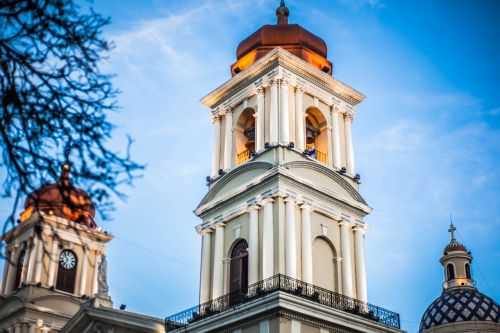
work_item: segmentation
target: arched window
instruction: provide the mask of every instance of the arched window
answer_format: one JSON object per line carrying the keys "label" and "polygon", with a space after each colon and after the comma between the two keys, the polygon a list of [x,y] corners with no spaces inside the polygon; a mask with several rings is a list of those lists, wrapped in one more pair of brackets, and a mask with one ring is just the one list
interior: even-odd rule
{"label": "arched window", "polygon": [[448,280],[456,279],[455,278],[455,273],[454,266],[450,263],[446,266],[447,270],[447,274]]}
{"label": "arched window", "polygon": [[68,250],[63,250],[59,257],[59,262],[57,276],[56,285],[56,289],[74,294],[76,279],[77,262],[78,263],[76,255],[72,251]]}
{"label": "arched window", "polygon": [[306,112],[306,147],[305,154],[325,164],[329,163],[328,162],[328,138],[326,128],[327,130],[327,123],[325,118],[320,110],[314,107],[309,107]]}
{"label": "arched window", "polygon": [[23,249],[18,258],[16,268],[16,272],[15,279],[13,287],[13,290],[18,289],[21,281],[22,272],[24,264],[25,257],[26,251],[27,250]]}
{"label": "arched window", "polygon": [[231,252],[230,273],[230,284],[229,289],[231,296],[231,303],[234,303],[238,301],[239,295],[247,293],[248,287],[248,254],[247,250],[248,246],[248,242],[242,239],[237,242],[234,246]]}
{"label": "arched window", "polygon": [[469,263],[465,263],[465,267],[466,277],[469,279],[471,279],[471,272]]}
{"label": "arched window", "polygon": [[248,160],[252,155],[255,151],[255,110],[252,108],[246,108],[240,115],[237,122],[236,127],[236,151],[237,155],[236,157],[236,161],[238,165]]}

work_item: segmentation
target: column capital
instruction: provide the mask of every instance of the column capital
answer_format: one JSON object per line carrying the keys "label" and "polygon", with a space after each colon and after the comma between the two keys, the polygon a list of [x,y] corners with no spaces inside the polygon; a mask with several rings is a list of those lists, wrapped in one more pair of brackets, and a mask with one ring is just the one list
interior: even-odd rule
{"label": "column capital", "polygon": [[369,227],[369,225],[365,223],[366,224],[361,224],[357,223],[353,226],[353,230],[360,233],[365,234],[367,231]]}
{"label": "column capital", "polygon": [[295,197],[290,196],[286,196],[284,199],[284,201],[285,203],[290,202],[291,202],[295,204],[297,201]]}
{"label": "column capital", "polygon": [[257,87],[256,93],[258,97],[260,96],[264,96],[265,89],[263,87],[259,87],[258,89]]}
{"label": "column capital", "polygon": [[302,210],[307,210],[307,209],[311,210],[312,208],[312,204],[308,202],[303,202],[299,203],[299,205]]}
{"label": "column capital", "polygon": [[218,229],[216,228],[223,227],[221,228],[225,227],[225,223],[221,220],[219,220],[215,222],[210,226],[214,229]]}
{"label": "column capital", "polygon": [[229,106],[225,107],[222,107],[219,114],[222,115],[232,115],[233,110],[234,109]]}
{"label": "column capital", "polygon": [[199,225],[199,226],[196,227],[196,232],[201,235],[208,233],[211,233],[213,230],[209,227],[203,227]]}
{"label": "column capital", "polygon": [[210,113],[209,115],[211,119],[212,123],[219,122],[220,122],[221,118],[221,115],[217,113],[218,114]]}
{"label": "column capital", "polygon": [[281,78],[277,80],[279,81],[277,82],[279,82],[281,86],[288,86],[289,82],[289,80],[285,78]]}
{"label": "column capital", "polygon": [[341,263],[343,259],[341,258],[343,257],[337,257],[333,258],[334,262],[336,262]]}
{"label": "column capital", "polygon": [[295,93],[298,95],[300,95],[304,93],[304,87],[299,85],[297,85],[296,88]]}
{"label": "column capital", "polygon": [[253,210],[258,210],[260,209],[260,205],[257,203],[252,203],[248,205],[247,210],[249,212]]}
{"label": "column capital", "polygon": [[276,86],[278,82],[278,80],[274,78],[272,79],[270,79],[267,83],[267,85],[272,86]]}
{"label": "column capital", "polygon": [[263,205],[267,203],[273,203],[275,200],[270,196],[263,198],[261,202],[262,206]]}
{"label": "column capital", "polygon": [[342,226],[347,225],[345,226],[350,226],[352,225],[350,221],[345,219],[341,219],[343,220],[339,221],[339,225]]}

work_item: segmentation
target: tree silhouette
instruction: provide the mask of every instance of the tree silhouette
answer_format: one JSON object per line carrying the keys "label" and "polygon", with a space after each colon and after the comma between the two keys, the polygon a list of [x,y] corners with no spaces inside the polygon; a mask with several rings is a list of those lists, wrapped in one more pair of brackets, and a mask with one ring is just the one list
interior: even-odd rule
{"label": "tree silhouette", "polygon": [[[113,209],[112,198],[117,197],[123,198],[124,194],[119,189],[120,184],[130,184],[143,167],[132,160],[129,153],[132,140],[128,138],[128,145],[123,153],[110,150],[108,141],[114,127],[107,119],[108,113],[116,109],[116,97],[118,92],[112,85],[110,75],[102,72],[100,67],[112,45],[102,36],[102,28],[109,23],[109,19],[97,14],[91,9],[84,11],[69,0],[1,0],[0,5],[0,87],[1,91],[0,118],[0,169],[3,179],[3,196],[12,197],[14,204],[9,221],[14,225],[14,215],[21,199],[44,183],[53,182],[60,176],[60,165],[69,160],[72,164],[72,180],[89,193],[103,218],[109,218],[109,211]],[[10,223],[6,223],[4,230]]]}

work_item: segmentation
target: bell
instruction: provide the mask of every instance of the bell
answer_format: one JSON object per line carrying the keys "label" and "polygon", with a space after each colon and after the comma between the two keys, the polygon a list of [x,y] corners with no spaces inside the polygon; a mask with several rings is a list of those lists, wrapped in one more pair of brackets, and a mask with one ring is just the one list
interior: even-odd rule
{"label": "bell", "polygon": [[306,125],[306,142],[307,144],[311,144],[314,143],[316,137],[319,133],[320,132],[316,129],[308,122]]}
{"label": "bell", "polygon": [[244,130],[244,134],[247,138],[247,143],[246,141],[245,146],[248,150],[253,151],[255,148],[255,125]]}

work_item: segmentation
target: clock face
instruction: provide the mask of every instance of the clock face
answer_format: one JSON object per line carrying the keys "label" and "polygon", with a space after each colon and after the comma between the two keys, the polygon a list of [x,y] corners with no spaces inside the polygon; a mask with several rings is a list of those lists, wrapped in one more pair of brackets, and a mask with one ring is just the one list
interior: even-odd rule
{"label": "clock face", "polygon": [[59,260],[60,265],[64,268],[67,269],[71,269],[75,267],[76,262],[76,258],[72,251],[64,250],[61,254]]}

